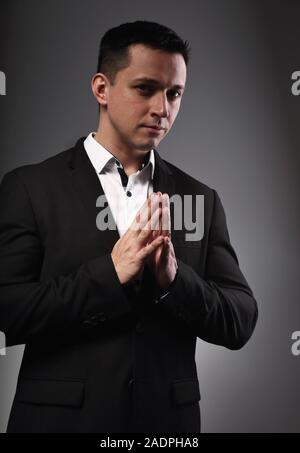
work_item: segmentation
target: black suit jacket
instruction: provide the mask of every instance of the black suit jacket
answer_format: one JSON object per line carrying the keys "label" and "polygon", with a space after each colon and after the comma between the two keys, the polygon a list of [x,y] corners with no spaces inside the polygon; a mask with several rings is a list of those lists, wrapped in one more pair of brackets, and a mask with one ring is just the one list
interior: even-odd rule
{"label": "black suit jacket", "polygon": [[183,195],[205,195],[204,239],[196,242],[185,242],[185,231],[172,230],[172,238],[178,263],[178,275],[169,295],[157,304],[155,279],[145,267],[141,290],[137,295],[130,286],[120,284],[111,259],[111,250],[119,237],[118,230],[99,231],[96,227],[96,198],[104,192],[84,149],[82,137],[74,147],[39,164],[21,167],[4,176],[0,191],[0,330],[5,331],[7,345],[26,344],[7,432],[200,432],[199,386],[195,361],[196,337],[232,349],[241,348],[251,336],[257,319],[257,304],[249,287],[239,268],[237,257],[230,244],[223,207],[216,192],[164,160],[155,152],[154,191]]}

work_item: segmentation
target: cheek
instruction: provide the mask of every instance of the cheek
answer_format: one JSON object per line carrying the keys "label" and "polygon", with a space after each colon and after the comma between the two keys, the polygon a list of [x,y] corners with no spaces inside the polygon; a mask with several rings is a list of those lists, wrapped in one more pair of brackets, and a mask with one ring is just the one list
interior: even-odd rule
{"label": "cheek", "polygon": [[179,106],[170,110],[170,124],[172,125],[174,122],[178,114],[179,110]]}
{"label": "cheek", "polygon": [[149,109],[149,102],[146,98],[139,95],[135,92],[133,91],[129,91],[124,93],[122,101],[127,105],[129,110],[134,113],[135,113],[137,117],[139,113],[143,113],[148,111]]}
{"label": "cheek", "polygon": [[126,122],[134,127],[137,125],[135,124],[140,124],[142,120],[144,120],[147,115],[148,111],[148,109],[145,103],[137,102],[130,102],[126,107],[125,105],[123,120],[123,122]]}
{"label": "cheek", "polygon": [[108,108],[109,114],[113,121],[121,127],[125,129],[128,129],[138,116],[139,106],[135,104],[126,97],[124,96],[111,100]]}

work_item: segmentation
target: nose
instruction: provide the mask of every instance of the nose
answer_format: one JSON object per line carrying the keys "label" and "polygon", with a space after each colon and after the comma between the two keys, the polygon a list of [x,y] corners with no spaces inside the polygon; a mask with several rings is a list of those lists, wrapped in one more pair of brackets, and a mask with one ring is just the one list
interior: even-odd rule
{"label": "nose", "polygon": [[153,97],[152,101],[151,110],[151,114],[152,116],[156,116],[161,118],[164,117],[168,117],[169,113],[169,108],[167,95],[165,93],[159,92]]}

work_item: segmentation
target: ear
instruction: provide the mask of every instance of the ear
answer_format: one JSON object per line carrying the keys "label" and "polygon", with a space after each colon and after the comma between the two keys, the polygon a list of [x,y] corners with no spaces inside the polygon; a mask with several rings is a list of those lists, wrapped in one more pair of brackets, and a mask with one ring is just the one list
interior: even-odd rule
{"label": "ear", "polygon": [[93,77],[91,81],[91,85],[93,93],[98,103],[103,106],[106,106],[107,104],[108,93],[109,81],[105,75],[101,73],[96,73]]}

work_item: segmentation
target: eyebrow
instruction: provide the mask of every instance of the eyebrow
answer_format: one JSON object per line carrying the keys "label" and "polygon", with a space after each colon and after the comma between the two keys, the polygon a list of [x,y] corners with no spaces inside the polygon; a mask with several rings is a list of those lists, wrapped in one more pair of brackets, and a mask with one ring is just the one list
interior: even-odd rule
{"label": "eyebrow", "polygon": [[[159,87],[163,85],[161,82],[152,78],[142,77],[133,80],[133,83],[144,83],[149,84],[155,86],[159,86]],[[172,89],[179,89],[184,90],[184,86],[179,84],[176,84],[172,86]]]}

